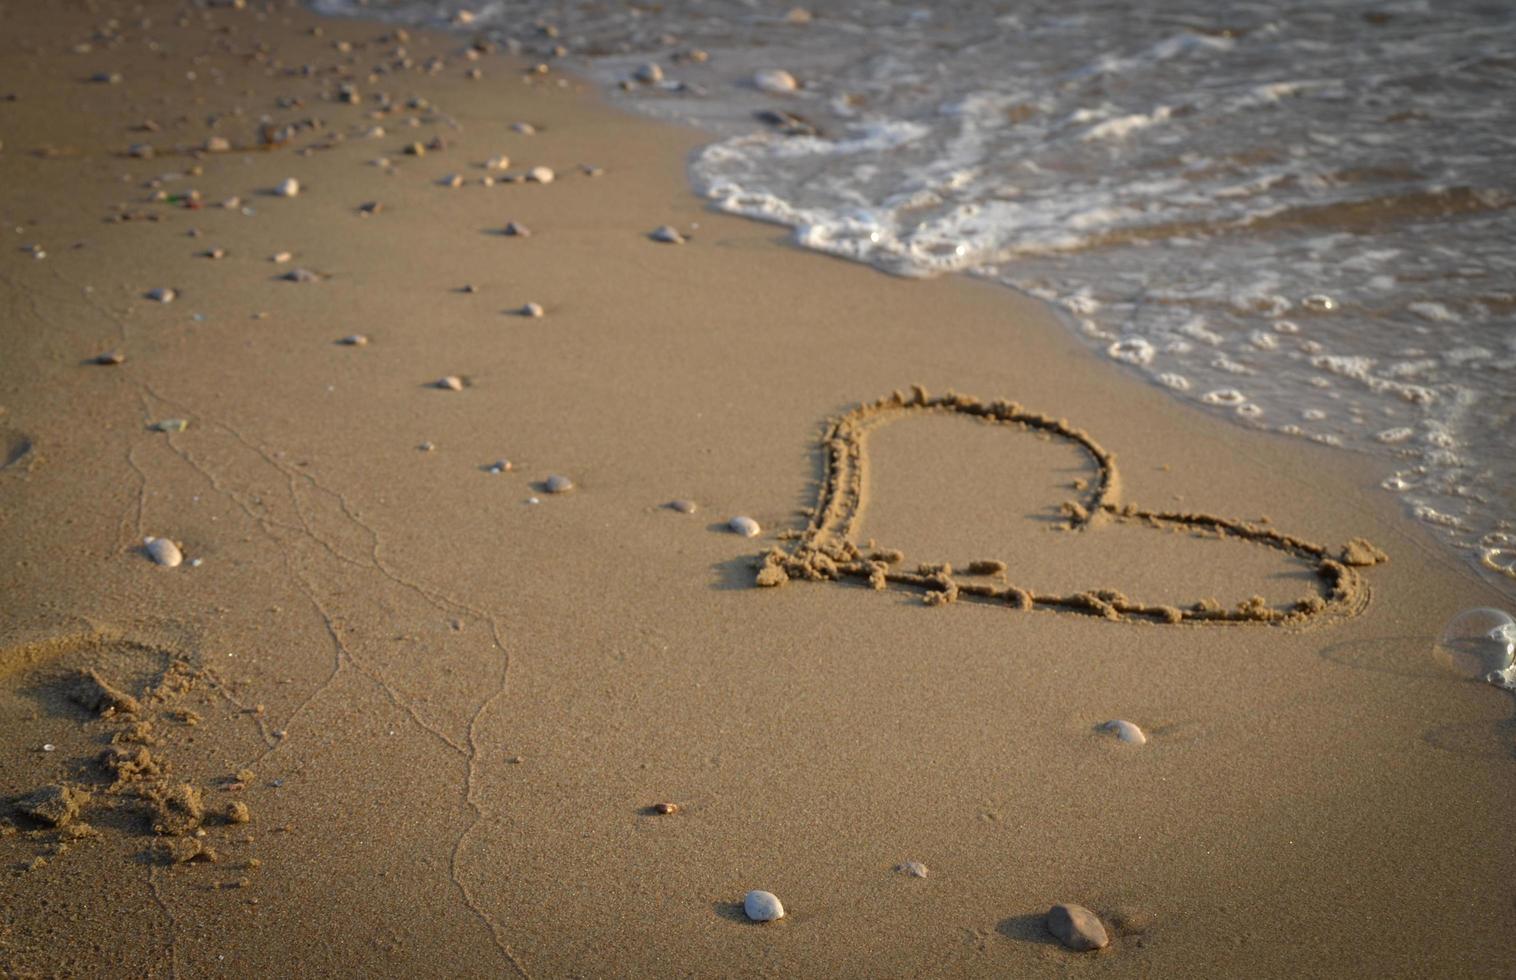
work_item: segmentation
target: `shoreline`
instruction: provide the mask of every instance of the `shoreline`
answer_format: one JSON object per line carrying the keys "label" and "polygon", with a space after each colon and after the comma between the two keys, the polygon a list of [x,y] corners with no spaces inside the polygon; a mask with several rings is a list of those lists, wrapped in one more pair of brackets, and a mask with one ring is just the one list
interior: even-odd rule
{"label": "shoreline", "polygon": [[[1508,695],[1437,673],[1426,642],[1457,609],[1499,599],[1368,487],[1369,463],[1193,412],[1090,352],[1037,302],[970,279],[905,281],[793,247],[763,224],[710,211],[679,167],[698,135],[627,114],[556,74],[522,85],[516,64],[421,30],[402,43],[416,67],[356,82],[361,105],[342,103],[334,65],[396,62],[392,24],[151,3],[149,28],[121,6],[119,41],[63,57],[108,15],[49,14],[4,47],[5,124],[0,212],[48,255],[0,254],[0,426],[30,447],[1,472],[0,706],[12,720],[0,742],[0,889],[11,912],[0,958],[11,971],[254,972],[478,974],[1026,974],[1082,967],[1125,973],[1483,972],[1508,961],[1512,862],[1498,847],[1515,784]],[[818,442],[827,418],[916,382],[1067,419],[1121,462],[1121,503],[1219,514],[1335,547],[1365,536],[1391,558],[1364,570],[1368,608],[1312,626],[1183,627],[922,601],[920,594],[811,580],[755,589],[760,554],[802,532],[824,470]],[[1025,581],[1175,602],[1205,588],[1224,604],[1297,598],[1309,570],[1235,539],[1132,527],[1057,530],[1074,483],[1099,474],[1061,441],[950,418],[894,424],[873,437],[863,534],[932,561],[1010,558]],[[244,154],[117,156],[129,144],[251,138],[263,113],[298,129],[292,147]],[[1055,902],[1081,902],[1107,918],[1114,943],[1097,954],[1068,953],[1042,930]],[[78,815],[49,828],[13,809],[51,783],[90,792]],[[740,912],[750,888],[780,895],[786,918],[754,926]],[[139,544],[148,535],[177,541],[184,565],[154,566]],[[1141,724],[1149,743],[1130,747],[1096,729],[1114,717]],[[549,165],[553,182],[478,182]],[[90,669],[135,703],[79,688]],[[647,240],[664,223],[689,235],[683,246]],[[726,529],[737,514],[762,526],[752,541]],[[149,199],[195,188],[203,208]],[[381,90],[401,109],[366,118]],[[298,197],[267,193],[295,177]]]}

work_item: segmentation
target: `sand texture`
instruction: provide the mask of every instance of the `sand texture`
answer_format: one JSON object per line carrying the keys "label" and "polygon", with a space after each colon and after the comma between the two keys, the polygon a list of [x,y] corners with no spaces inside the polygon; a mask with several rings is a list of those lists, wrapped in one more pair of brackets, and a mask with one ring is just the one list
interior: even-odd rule
{"label": "sand texture", "polygon": [[[790,248],[781,229],[713,214],[686,189],[682,163],[700,135],[612,112],[580,81],[449,37],[359,21],[325,22],[290,5],[12,3],[0,16],[0,506],[0,970],[15,976],[1486,976],[1507,974],[1516,951],[1516,853],[1508,845],[1516,772],[1511,695],[1438,669],[1431,640],[1458,609],[1502,602],[1401,516],[1366,462],[1218,422],[1088,355],[1039,304],[969,279],[906,280]],[[1097,915],[1109,945],[1075,953],[1047,931],[1048,909],[1066,903]],[[778,897],[783,919],[749,922],[743,897],[758,889]],[[1140,746],[1101,728],[1116,718],[1141,727]],[[741,514],[763,529],[750,540],[728,527]]]}

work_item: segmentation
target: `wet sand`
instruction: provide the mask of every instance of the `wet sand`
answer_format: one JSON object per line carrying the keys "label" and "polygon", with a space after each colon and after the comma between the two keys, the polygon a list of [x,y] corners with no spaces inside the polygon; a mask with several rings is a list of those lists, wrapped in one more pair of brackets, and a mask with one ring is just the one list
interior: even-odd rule
{"label": "wet sand", "polygon": [[[0,963],[9,974],[526,976],[1485,975],[1504,973],[1515,951],[1516,857],[1505,844],[1516,782],[1511,695],[1439,671],[1429,648],[1449,615],[1500,600],[1398,513],[1369,463],[1210,419],[1094,359],[1040,305],[979,282],[902,280],[788,247],[780,230],[711,213],[685,187],[681,163],[699,135],[611,112],[581,82],[434,34],[313,17],[292,7],[209,8],[157,3],[7,11],[0,46],[0,280]],[[1015,403],[1064,427],[1023,428],[947,412],[904,417],[830,458],[828,421],[911,385]],[[828,523],[827,549],[901,550],[918,582],[829,574],[806,539],[836,472],[858,476],[845,527]],[[1043,920],[1062,901],[1101,913],[1113,942],[1099,953],[1065,951]],[[1231,624],[1123,613],[1112,593],[1145,608],[1318,610]],[[1361,537],[1389,561],[1350,564],[1353,594],[1336,603],[1320,568]],[[1115,521],[1085,520],[1106,468],[1074,430],[1119,464]],[[749,888],[779,895],[787,916],[755,925],[741,911]],[[798,558],[782,589],[756,585],[771,548]],[[1096,728],[1116,717],[1141,725],[1149,741],[1131,746]],[[183,564],[155,565],[145,538],[175,541]],[[1020,602],[1034,595],[1092,595],[1107,607]],[[1322,553],[1262,546],[1252,533],[1307,543]],[[762,526],[751,540],[727,528],[737,514]],[[679,246],[648,239],[663,224],[689,237]],[[1210,515],[1226,522],[1160,521],[1142,515]],[[550,166],[552,183],[504,180]]]}

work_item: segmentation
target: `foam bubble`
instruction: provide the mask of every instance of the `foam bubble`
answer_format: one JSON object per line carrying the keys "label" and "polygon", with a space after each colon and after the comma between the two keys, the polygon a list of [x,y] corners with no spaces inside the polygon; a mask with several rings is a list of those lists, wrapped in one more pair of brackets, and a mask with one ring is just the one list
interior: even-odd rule
{"label": "foam bubble", "polygon": [[1243,404],[1246,400],[1246,396],[1236,389],[1232,388],[1214,389],[1202,395],[1201,399],[1208,404],[1223,406],[1235,406]]}
{"label": "foam bubble", "polygon": [[1152,344],[1143,337],[1127,337],[1117,341],[1107,348],[1108,355],[1115,359],[1137,365],[1146,365],[1152,362],[1156,352]]}

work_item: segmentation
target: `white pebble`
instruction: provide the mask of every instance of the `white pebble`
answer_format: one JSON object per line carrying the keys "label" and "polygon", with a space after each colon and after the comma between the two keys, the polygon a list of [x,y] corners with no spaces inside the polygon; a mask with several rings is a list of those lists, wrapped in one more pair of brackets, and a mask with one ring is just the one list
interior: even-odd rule
{"label": "white pebble", "polygon": [[143,540],[148,554],[157,564],[168,567],[177,567],[183,560],[181,551],[175,543],[165,538],[157,537],[148,537]]}
{"label": "white pebble", "polygon": [[504,235],[511,237],[529,237],[531,234],[530,228],[511,220],[504,228]]}
{"label": "white pebble", "polygon": [[924,878],[928,876],[928,871],[925,865],[917,861],[906,861],[896,867],[896,871],[907,876],[918,878]]}
{"label": "white pebble", "polygon": [[532,124],[525,122],[514,122],[510,128],[515,132],[522,135],[532,135],[536,133],[536,129]]}
{"label": "white pebble", "polygon": [[297,196],[300,193],[301,187],[298,181],[293,178],[287,178],[278,185],[275,192],[280,196],[290,198]]}
{"label": "white pebble", "polygon": [[656,242],[674,244],[683,244],[686,239],[678,230],[671,226],[664,224],[650,233],[649,238]]}
{"label": "white pebble", "polygon": [[464,387],[464,381],[459,377],[450,375],[442,378],[435,382],[435,386],[441,389],[453,391],[461,391]]}
{"label": "white pebble", "polygon": [[1103,731],[1114,733],[1120,741],[1137,745],[1143,745],[1148,740],[1142,730],[1136,724],[1120,719],[1108,721],[1099,727]]}
{"label": "white pebble", "polygon": [[636,69],[633,76],[635,80],[644,84],[656,84],[662,81],[664,76],[661,65],[651,62],[642,65]]}
{"label": "white pebble", "polygon": [[761,922],[773,921],[781,918],[786,914],[779,898],[770,892],[759,890],[752,890],[746,894],[743,905],[746,916],[752,921]]}
{"label": "white pebble", "polygon": [[161,303],[170,303],[174,301],[177,296],[176,290],[169,288],[156,288],[148,291],[145,295],[148,299]]}
{"label": "white pebble", "polygon": [[542,318],[545,314],[544,308],[539,304],[535,302],[528,302],[518,311],[520,315],[532,318]]}
{"label": "white pebble", "polygon": [[574,483],[568,478],[561,475],[554,474],[547,477],[543,484],[543,488],[546,492],[554,494],[559,494],[568,492],[574,489]]}
{"label": "white pebble", "polygon": [[545,166],[537,166],[528,170],[526,175],[528,180],[543,184],[551,183],[556,177],[553,170]]}
{"label": "white pebble", "polygon": [[757,70],[753,77],[753,84],[760,90],[770,94],[790,94],[795,92],[799,87],[795,77],[783,69],[769,68]]}
{"label": "white pebble", "polygon": [[733,532],[748,538],[753,538],[761,533],[761,527],[757,521],[747,516],[736,516],[729,519],[728,526]]}
{"label": "white pebble", "polygon": [[488,170],[505,170],[509,168],[510,164],[510,160],[508,156],[501,155],[489,159],[485,165]]}
{"label": "white pebble", "polygon": [[41,746],[42,752],[52,752],[56,750],[56,746],[51,743],[45,743]]}
{"label": "white pebble", "polygon": [[363,346],[369,344],[369,339],[366,335],[360,334],[351,334],[340,339],[339,343],[343,345],[352,346]]}

